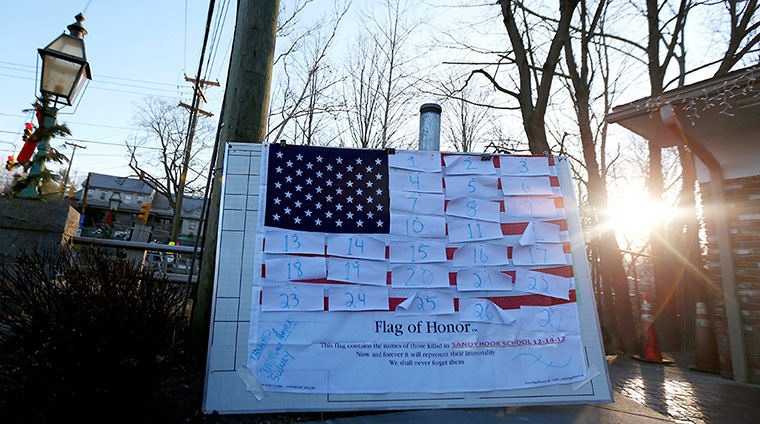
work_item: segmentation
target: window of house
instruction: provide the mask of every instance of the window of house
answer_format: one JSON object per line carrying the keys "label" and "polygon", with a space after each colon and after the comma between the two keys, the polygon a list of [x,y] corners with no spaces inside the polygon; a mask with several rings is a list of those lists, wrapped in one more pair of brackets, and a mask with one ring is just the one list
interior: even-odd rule
{"label": "window of house", "polygon": [[100,196],[100,200],[106,200],[106,198],[107,192],[103,191],[104,192],[101,192]]}
{"label": "window of house", "polygon": [[137,196],[137,203],[138,205],[142,205],[143,202],[144,204],[144,196]]}
{"label": "window of house", "polygon": [[195,221],[190,221],[189,220],[188,225],[189,230],[196,230],[197,224],[197,222]]}
{"label": "window of house", "polygon": [[123,203],[128,204],[130,204],[132,199],[132,195],[130,194],[125,194],[123,199]]}

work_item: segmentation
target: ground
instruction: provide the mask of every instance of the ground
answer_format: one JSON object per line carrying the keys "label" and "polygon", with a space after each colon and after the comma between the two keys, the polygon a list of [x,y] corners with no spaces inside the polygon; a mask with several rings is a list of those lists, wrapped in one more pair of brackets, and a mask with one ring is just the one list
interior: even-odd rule
{"label": "ground", "polygon": [[[754,423],[760,414],[760,386],[733,382],[716,375],[689,370],[689,365],[693,363],[693,355],[680,353],[666,356],[676,361],[674,365],[660,365],[641,362],[625,356],[607,356],[611,382],[616,397],[624,396],[676,422],[683,423],[710,423],[715,422]],[[346,417],[371,415],[373,412],[349,413],[296,413],[245,415],[205,415],[201,413],[204,373],[202,367],[178,366],[166,373],[155,393],[151,409],[145,422],[221,424],[318,422]]]}

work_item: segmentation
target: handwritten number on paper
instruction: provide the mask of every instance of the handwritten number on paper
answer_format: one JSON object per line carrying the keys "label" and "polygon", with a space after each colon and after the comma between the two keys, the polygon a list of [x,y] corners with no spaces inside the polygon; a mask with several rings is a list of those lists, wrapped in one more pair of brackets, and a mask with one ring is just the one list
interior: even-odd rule
{"label": "handwritten number on paper", "polygon": [[495,316],[490,304],[486,303],[485,306],[481,303],[477,303],[474,305],[480,309],[473,311],[473,316],[481,320],[485,319],[489,321],[493,320],[494,316]]}
{"label": "handwritten number on paper", "polygon": [[416,302],[416,308],[421,311],[434,311],[437,305],[433,299],[437,299],[437,296],[426,296],[426,299],[423,301],[422,297],[415,295],[414,302]]}
{"label": "handwritten number on paper", "polygon": [[349,297],[346,303],[346,307],[357,308],[357,303],[361,303],[363,307],[366,307],[366,294],[362,293],[357,293],[355,298],[351,292],[345,292],[345,295]]}
{"label": "handwritten number on paper", "polygon": [[295,250],[296,250],[300,249],[301,245],[302,245],[297,234],[293,233],[295,234],[290,235],[286,235],[284,236],[285,240],[285,252],[289,252],[289,240],[291,236],[292,238],[292,243],[294,246]]}
{"label": "handwritten number on paper", "polygon": [[357,261],[352,262],[354,263],[348,262],[345,265],[347,271],[346,276],[346,280],[351,280],[351,270],[354,269],[356,270],[356,280],[359,280],[360,276],[360,263]]}
{"label": "handwritten number on paper", "polygon": [[531,191],[531,189],[529,185],[526,185],[528,181],[524,180],[521,182],[521,187],[524,193],[530,193]]}
{"label": "handwritten number on paper", "polygon": [[468,183],[469,190],[468,188],[469,193],[473,193],[476,191],[476,187],[473,184],[477,181],[473,178],[472,177]]}
{"label": "handwritten number on paper", "polygon": [[410,167],[414,168],[418,168],[418,167],[415,163],[413,155],[408,158],[408,160],[410,163]]}
{"label": "handwritten number on paper", "polygon": [[418,202],[418,197],[414,196],[407,196],[407,200],[413,200],[413,201],[411,209],[413,211],[415,211],[417,200]]}
{"label": "handwritten number on paper", "polygon": [[[410,245],[410,247],[412,251],[412,258],[411,262],[416,262],[417,259],[422,260],[426,259],[428,255],[428,254],[425,249],[426,248],[430,247],[430,245],[427,245],[423,243],[418,246],[416,250],[415,251],[415,246],[414,244]],[[417,255],[422,255],[422,256],[418,258]]]}
{"label": "handwritten number on paper", "polygon": [[[348,250],[347,255],[351,256],[352,254],[352,247],[356,247],[356,248],[360,249],[360,253],[363,254],[364,252],[364,239],[362,238],[358,238],[354,240],[355,239],[351,236],[348,240]],[[361,244],[359,244],[360,239],[361,240]]]}
{"label": "handwritten number on paper", "polygon": [[[478,280],[479,281],[473,284],[475,288],[482,288],[483,286],[484,281],[482,277],[481,278],[480,273],[474,273],[474,275]],[[487,279],[487,286],[493,288],[493,284],[491,279],[491,275],[488,273],[486,273]]]}
{"label": "handwritten number on paper", "polygon": [[473,200],[466,202],[467,211],[466,214],[469,217],[475,217],[477,213],[476,207],[477,203]]}
{"label": "handwritten number on paper", "polygon": [[[540,319],[537,324],[541,327],[546,327],[548,326],[553,328],[558,331],[560,330],[562,318],[562,311],[558,310],[553,310],[553,311],[548,308],[545,308],[540,311],[543,315],[545,312],[545,319]],[[551,319],[553,314],[558,314],[559,318],[557,324],[556,329]]]}
{"label": "handwritten number on paper", "polygon": [[411,175],[409,176],[409,180],[411,184],[416,185],[417,190],[420,190],[420,174],[416,174],[416,180],[413,180]]}
{"label": "handwritten number on paper", "polygon": [[[422,284],[427,285],[431,284],[434,278],[433,272],[426,268],[422,268]],[[411,273],[405,282],[405,286],[414,286],[417,284],[409,284],[416,273],[416,270],[412,267],[408,267],[407,270]]]}
{"label": "handwritten number on paper", "polygon": [[[299,303],[300,305],[300,300],[297,295],[296,293],[283,293],[278,296],[284,299],[283,300],[280,304],[281,309],[289,309],[292,307],[297,307]],[[290,302],[291,299],[296,303],[292,305],[291,307]]]}
{"label": "handwritten number on paper", "polygon": [[519,161],[521,165],[521,166],[519,170],[520,173],[525,173],[529,171],[529,169],[527,165],[527,161],[525,160],[521,160]]}
{"label": "handwritten number on paper", "polygon": [[[473,260],[476,265],[479,261],[484,264],[488,262],[489,257],[484,253],[484,251],[483,247],[478,247],[480,248],[473,249]],[[479,250],[479,254],[478,256],[478,252]]]}
{"label": "handwritten number on paper", "polygon": [[[419,220],[415,218],[412,222],[411,228],[413,232],[417,234],[421,233],[424,229],[424,224]],[[410,234],[409,230],[410,225],[409,224],[409,219],[407,219],[406,222],[406,234],[408,235]]]}
{"label": "handwritten number on paper", "polygon": [[479,168],[477,167],[472,165],[472,160],[468,159],[464,159],[464,163],[465,161],[467,164],[466,170],[476,170]]}
{"label": "handwritten number on paper", "polygon": [[537,281],[536,277],[528,277],[529,280],[531,280],[531,283],[526,287],[531,290],[535,290],[536,288]]}
{"label": "handwritten number on paper", "polygon": [[302,269],[302,262],[298,261],[293,263],[288,263],[287,267],[288,269],[288,279],[292,279],[293,278],[292,273],[295,272],[297,273],[296,278],[298,278],[302,277],[304,273]]}
{"label": "handwritten number on paper", "polygon": [[[479,239],[483,237],[483,236],[480,223],[476,223],[477,231],[478,235],[477,236]],[[468,225],[470,239],[471,239],[475,238],[473,234],[472,224],[470,223],[466,224]]]}

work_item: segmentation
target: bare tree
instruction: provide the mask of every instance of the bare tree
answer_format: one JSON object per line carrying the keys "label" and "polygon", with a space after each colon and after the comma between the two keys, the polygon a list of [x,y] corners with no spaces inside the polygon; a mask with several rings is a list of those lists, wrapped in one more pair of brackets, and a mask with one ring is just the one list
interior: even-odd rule
{"label": "bare tree", "polygon": [[449,105],[445,109],[443,115],[443,137],[445,141],[454,151],[465,152],[472,152],[477,145],[485,145],[484,140],[493,118],[493,110],[483,105],[487,104],[489,95],[471,84],[460,88],[462,84],[459,79],[449,74],[447,81],[441,84],[441,89],[445,93],[444,106]]}
{"label": "bare tree", "polygon": [[[139,178],[154,187],[158,193],[166,197],[172,209],[176,208],[176,200],[180,182],[184,149],[187,136],[188,111],[160,98],[150,97],[145,99],[136,116],[137,126],[141,129],[133,144],[127,143],[130,159],[129,165]],[[199,117],[195,130],[194,141],[189,164],[185,192],[191,194],[200,194],[204,185],[208,158],[206,154],[214,130],[212,122],[207,118]]]}
{"label": "bare tree", "polygon": [[382,140],[379,134],[379,113],[380,93],[382,86],[381,70],[379,66],[379,47],[365,37],[360,37],[351,48],[352,57],[347,66],[347,76],[344,88],[345,115],[348,133],[354,146],[364,148],[376,148],[382,146]]}
{"label": "bare tree", "polygon": [[[637,342],[629,293],[628,281],[617,239],[613,227],[603,224],[609,222],[608,209],[608,198],[605,177],[605,170],[598,160],[597,149],[601,143],[599,155],[605,158],[606,124],[604,118],[610,109],[610,86],[608,57],[604,39],[599,40],[596,59],[592,55],[594,45],[592,41],[598,31],[603,32],[603,27],[606,16],[607,2],[602,0],[589,10],[586,0],[581,0],[579,10],[579,29],[576,40],[569,39],[564,47],[567,72],[570,77],[570,83],[566,84],[573,102],[579,128],[585,173],[587,177],[586,186],[591,210],[587,211],[592,223],[590,234],[593,243],[597,244],[595,251],[599,262],[599,270],[604,294],[602,298],[604,323],[612,327],[626,353],[632,354],[637,352]],[[596,79],[596,72],[599,72],[602,85],[602,119],[592,123],[592,85]],[[610,303],[612,299],[610,288],[614,288],[614,309]],[[579,54],[573,50],[576,42],[580,50]]]}
{"label": "bare tree", "polygon": [[383,13],[367,12],[362,20],[362,25],[367,28],[366,32],[359,35],[350,50],[344,93],[348,131],[353,144],[360,147],[394,147],[403,143],[400,129],[404,124],[413,87],[409,69],[413,57],[408,54],[410,38],[418,26],[419,21],[414,18],[412,9],[415,3],[407,0],[385,0],[379,7]]}
{"label": "bare tree", "polygon": [[[497,81],[496,71],[492,73],[485,69],[473,70],[471,75],[482,74],[491,82],[495,89],[514,98],[518,101],[523,120],[523,125],[531,152],[535,154],[546,154],[552,151],[548,143],[545,123],[547,109],[552,91],[552,84],[563,47],[568,39],[571,20],[579,0],[559,0],[559,17],[556,21],[556,26],[549,25],[553,22],[544,21],[548,25],[534,26],[529,17],[538,15],[516,0],[499,0],[503,20],[512,48],[511,52],[501,56],[501,61],[514,65],[517,69],[519,79],[516,88],[507,88]],[[537,54],[540,49],[534,38],[538,28],[546,28],[549,48],[546,49],[544,61],[540,64]]]}
{"label": "bare tree", "polygon": [[295,35],[291,45],[278,58],[282,63],[282,73],[279,90],[279,102],[270,104],[269,125],[267,140],[279,141],[289,125],[293,123],[297,132],[300,125],[294,121],[306,117],[306,124],[301,122],[300,126],[307,131],[298,135],[305,136],[309,145],[313,142],[316,130],[314,118],[323,113],[334,112],[335,106],[332,100],[329,105],[321,103],[331,97],[327,94],[337,83],[335,77],[330,76],[331,70],[326,63],[328,54],[337,34],[339,26],[349,9],[350,2],[337,6],[333,12]]}

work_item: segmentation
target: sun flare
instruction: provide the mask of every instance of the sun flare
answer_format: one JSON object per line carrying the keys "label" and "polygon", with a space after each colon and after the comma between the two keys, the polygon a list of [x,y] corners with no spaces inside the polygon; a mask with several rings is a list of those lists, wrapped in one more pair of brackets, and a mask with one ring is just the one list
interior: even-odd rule
{"label": "sun flare", "polygon": [[645,193],[628,195],[611,201],[609,207],[609,223],[616,232],[629,241],[647,239],[652,228],[657,222],[666,222],[673,217],[675,210],[658,203],[651,202]]}

